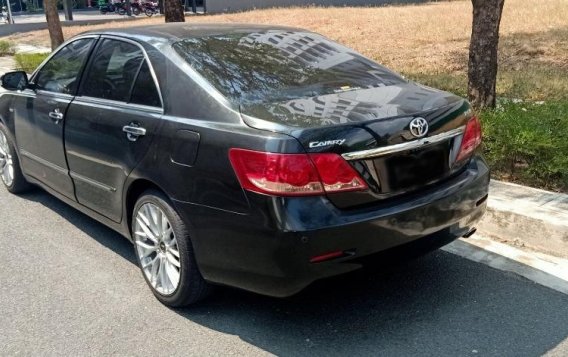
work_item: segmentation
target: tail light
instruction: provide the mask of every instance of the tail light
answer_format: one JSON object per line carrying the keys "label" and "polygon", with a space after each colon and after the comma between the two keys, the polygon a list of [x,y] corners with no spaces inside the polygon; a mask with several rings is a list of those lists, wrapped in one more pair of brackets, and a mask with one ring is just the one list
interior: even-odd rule
{"label": "tail light", "polygon": [[326,192],[330,193],[343,191],[364,190],[367,186],[364,181],[350,165],[340,156],[336,154],[286,154],[270,153],[232,148],[229,152],[229,157],[232,165],[243,188],[258,193],[282,196],[293,196],[320,195]]}
{"label": "tail light", "polygon": [[477,117],[472,117],[468,122],[465,129],[462,140],[459,152],[456,161],[459,161],[469,156],[473,153],[476,148],[478,148],[482,141],[482,131],[480,122]]}

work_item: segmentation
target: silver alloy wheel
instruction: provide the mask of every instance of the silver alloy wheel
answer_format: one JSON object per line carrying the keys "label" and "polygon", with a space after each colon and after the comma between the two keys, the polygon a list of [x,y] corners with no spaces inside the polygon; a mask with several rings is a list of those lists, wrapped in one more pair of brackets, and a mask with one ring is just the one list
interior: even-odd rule
{"label": "silver alloy wheel", "polygon": [[12,155],[10,155],[9,145],[6,137],[4,133],[0,131],[0,175],[2,179],[6,186],[11,186],[14,178],[14,168]]}
{"label": "silver alloy wheel", "polygon": [[177,288],[180,281],[180,269],[181,265],[179,249],[175,235],[171,225],[165,213],[156,205],[152,203],[145,203],[139,209],[136,214],[134,226],[134,238],[137,252],[143,272],[153,288],[162,295],[171,295]]}

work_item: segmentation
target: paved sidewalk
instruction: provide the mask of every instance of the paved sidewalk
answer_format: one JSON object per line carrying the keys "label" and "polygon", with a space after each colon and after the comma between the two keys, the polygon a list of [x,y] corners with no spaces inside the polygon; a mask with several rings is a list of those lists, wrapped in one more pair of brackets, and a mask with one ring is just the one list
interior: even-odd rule
{"label": "paved sidewalk", "polygon": [[528,187],[515,184],[492,180],[491,185],[491,194],[492,205],[495,209],[506,210],[525,215],[529,215],[536,218],[545,219],[555,223],[568,223],[568,195]]}
{"label": "paved sidewalk", "polygon": [[51,48],[47,47],[30,45],[26,44],[16,44],[15,47],[15,52],[18,53],[47,53],[51,52]]}
{"label": "paved sidewalk", "polygon": [[[46,53],[51,52],[51,48],[36,46],[21,44],[15,45],[15,53]],[[17,69],[16,66],[17,66],[13,56],[0,56],[0,76],[7,72],[13,71]],[[0,88],[0,93],[5,91],[1,86]]]}
{"label": "paved sidewalk", "polygon": [[496,238],[501,241],[521,246],[525,246],[557,256],[568,258],[568,195],[492,180],[490,187],[490,192],[488,202],[488,211],[479,227],[480,232],[484,235]]}
{"label": "paved sidewalk", "polygon": [[[47,53],[51,52],[51,49],[47,47],[29,45],[25,44],[16,44],[15,47],[15,53]],[[13,56],[2,56],[0,59],[0,75],[10,71],[14,71],[16,68],[16,63]],[[4,90],[0,88],[0,92]]]}
{"label": "paved sidewalk", "polygon": [[[0,57],[0,75],[1,75],[7,72],[15,70],[16,64],[12,56],[2,56],[4,57]],[[2,89],[0,88],[0,90],[4,90]]]}

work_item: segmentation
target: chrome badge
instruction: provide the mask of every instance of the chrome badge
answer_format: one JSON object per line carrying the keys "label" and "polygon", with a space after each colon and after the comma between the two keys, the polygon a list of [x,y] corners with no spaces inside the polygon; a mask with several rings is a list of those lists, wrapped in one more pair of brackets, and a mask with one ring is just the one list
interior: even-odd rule
{"label": "chrome badge", "polygon": [[318,141],[310,142],[308,147],[313,148],[328,146],[337,145],[343,145],[341,144],[345,143],[346,139],[339,139],[337,140]]}
{"label": "chrome badge", "polygon": [[428,132],[429,126],[428,127],[428,123],[425,118],[419,117],[415,117],[410,123],[409,128],[412,135],[418,138],[425,136]]}

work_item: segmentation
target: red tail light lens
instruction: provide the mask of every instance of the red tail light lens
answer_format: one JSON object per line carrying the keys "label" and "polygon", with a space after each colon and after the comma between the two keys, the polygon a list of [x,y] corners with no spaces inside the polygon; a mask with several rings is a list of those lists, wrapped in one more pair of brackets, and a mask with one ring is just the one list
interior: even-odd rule
{"label": "red tail light lens", "polygon": [[241,149],[230,149],[229,156],[231,163],[243,188],[254,192],[282,196],[294,196],[317,195],[329,192],[366,189],[367,187],[364,182],[350,165],[337,154],[314,154],[309,156],[305,154],[282,154],[261,152]]}
{"label": "red tail light lens", "polygon": [[313,164],[309,159],[307,155],[301,154],[280,154],[260,152],[241,149],[230,149],[229,154],[230,160],[235,171],[243,188],[254,192],[287,196],[300,195],[313,195],[323,193],[323,187]]}
{"label": "red tail light lens", "polygon": [[462,141],[458,155],[456,161],[459,161],[470,156],[477,147],[481,144],[482,140],[482,131],[480,122],[477,117],[473,117],[467,123],[465,131],[463,135]]}
{"label": "red tail light lens", "polygon": [[336,154],[331,154],[309,154],[316,167],[326,192],[336,192],[360,190],[366,189],[367,185],[355,170],[340,156]]}

